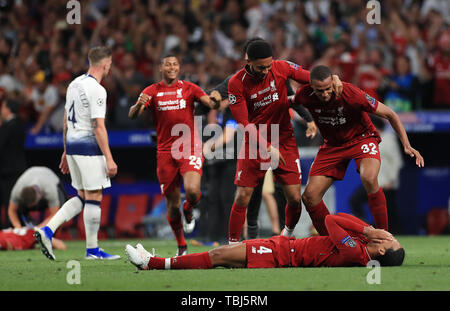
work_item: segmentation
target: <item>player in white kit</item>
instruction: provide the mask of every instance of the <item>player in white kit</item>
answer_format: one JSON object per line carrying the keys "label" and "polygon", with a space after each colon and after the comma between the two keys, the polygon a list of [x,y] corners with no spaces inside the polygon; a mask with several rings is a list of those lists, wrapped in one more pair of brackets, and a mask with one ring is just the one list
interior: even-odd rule
{"label": "player in white kit", "polygon": [[88,52],[89,66],[88,72],[74,79],[67,88],[64,123],[64,150],[59,168],[63,174],[70,173],[73,188],[77,189],[78,194],[66,202],[45,226],[36,230],[35,237],[40,246],[42,251],[47,258],[55,261],[51,241],[54,233],[60,225],[78,215],[84,206],[83,218],[86,232],[86,259],[119,259],[120,255],[110,255],[98,247],[98,240],[97,236],[100,225],[101,214],[100,203],[102,199],[102,189],[111,187],[110,178],[117,174],[117,166],[113,159],[109,146],[107,130],[105,126],[106,104],[107,92],[100,84],[101,80],[108,74],[112,63],[111,51],[105,47],[94,47]]}

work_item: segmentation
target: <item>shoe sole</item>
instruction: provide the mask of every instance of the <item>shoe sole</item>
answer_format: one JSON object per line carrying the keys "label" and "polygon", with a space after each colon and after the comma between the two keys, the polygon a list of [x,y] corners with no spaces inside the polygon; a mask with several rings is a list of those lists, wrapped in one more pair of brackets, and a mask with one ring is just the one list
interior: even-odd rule
{"label": "shoe sole", "polygon": [[41,249],[41,251],[47,258],[51,260],[55,260],[55,258],[49,251],[45,245],[42,240],[41,234],[39,232],[35,232],[34,235],[34,236],[36,240],[39,244]]}
{"label": "shoe sole", "polygon": [[89,256],[84,258],[87,260],[116,260],[122,258],[119,256],[120,257],[110,258],[105,258],[93,257]]}

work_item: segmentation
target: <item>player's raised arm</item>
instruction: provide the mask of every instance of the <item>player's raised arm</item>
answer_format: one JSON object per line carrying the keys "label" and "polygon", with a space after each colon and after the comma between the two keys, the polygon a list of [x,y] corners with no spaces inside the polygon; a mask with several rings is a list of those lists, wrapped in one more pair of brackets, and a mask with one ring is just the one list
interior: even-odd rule
{"label": "player's raised arm", "polygon": [[419,151],[415,150],[410,144],[406,131],[397,113],[387,106],[380,102],[379,101],[376,110],[374,114],[383,118],[387,119],[397,134],[404,148],[404,152],[410,156],[416,158],[416,164],[419,168],[424,166],[424,160],[422,156]]}
{"label": "player's raised arm", "polygon": [[142,114],[145,108],[145,104],[149,101],[151,100],[151,96],[147,95],[149,94],[141,93],[137,101],[134,105],[130,107],[128,116],[130,119],[134,119]]}

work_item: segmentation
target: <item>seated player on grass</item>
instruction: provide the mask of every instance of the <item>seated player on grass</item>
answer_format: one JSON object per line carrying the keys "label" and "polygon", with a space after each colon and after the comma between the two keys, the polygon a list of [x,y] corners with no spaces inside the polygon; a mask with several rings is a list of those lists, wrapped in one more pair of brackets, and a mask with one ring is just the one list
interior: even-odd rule
{"label": "seated player on grass", "polygon": [[232,268],[268,268],[291,267],[335,267],[366,266],[370,260],[378,260],[381,266],[398,266],[403,263],[405,252],[399,242],[387,231],[380,229],[376,229],[355,217],[344,213],[339,213],[335,215],[326,215],[325,223],[329,236],[316,236],[300,239],[291,238],[283,236],[276,236],[266,239],[247,240],[237,244],[221,246],[206,252],[168,258],[157,257],[144,249],[141,244],[137,244],[135,248],[128,244],[125,249],[126,254],[131,263],[141,270],[162,269],[209,269],[220,266]]}

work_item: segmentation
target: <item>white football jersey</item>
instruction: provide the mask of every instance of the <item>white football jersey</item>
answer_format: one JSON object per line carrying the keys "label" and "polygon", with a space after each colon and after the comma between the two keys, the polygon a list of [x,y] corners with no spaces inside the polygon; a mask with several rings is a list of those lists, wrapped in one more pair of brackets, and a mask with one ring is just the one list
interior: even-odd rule
{"label": "white football jersey", "polygon": [[106,100],[107,94],[105,88],[99,84],[92,75],[84,74],[74,79],[69,85],[66,94],[66,100],[65,109],[67,116],[67,125],[68,127],[66,141],[66,151],[68,155],[103,155],[97,143],[92,124],[92,119],[99,118],[105,118],[106,114]]}

